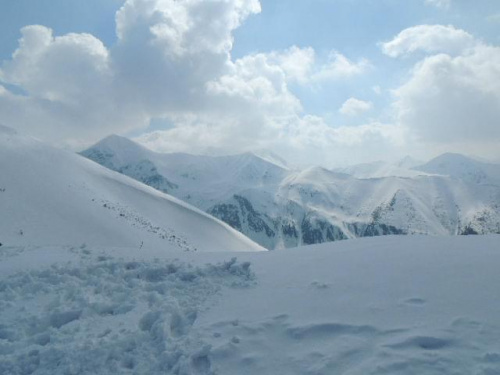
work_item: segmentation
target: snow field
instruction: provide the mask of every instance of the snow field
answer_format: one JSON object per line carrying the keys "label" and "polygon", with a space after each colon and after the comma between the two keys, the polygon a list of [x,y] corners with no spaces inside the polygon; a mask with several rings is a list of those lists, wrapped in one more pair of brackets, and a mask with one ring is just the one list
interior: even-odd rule
{"label": "snow field", "polygon": [[498,375],[500,371],[500,301],[498,297],[500,253],[500,235],[459,237],[398,236],[359,239],[273,252],[239,253],[237,261],[232,258],[234,253],[168,252],[160,248],[46,247],[30,248],[0,247],[0,374],[58,375],[63,374],[171,374],[194,375],[204,374],[371,375]]}
{"label": "snow field", "polygon": [[223,287],[243,288],[253,283],[254,277],[247,263],[237,263],[235,259],[216,264],[197,267],[176,260],[126,261],[103,255],[95,255],[87,248],[77,263],[54,264],[49,267],[18,272],[0,281],[0,373],[12,375],[31,374],[114,374],[124,373],[145,374],[211,374],[210,346],[190,330],[200,312],[207,308]]}

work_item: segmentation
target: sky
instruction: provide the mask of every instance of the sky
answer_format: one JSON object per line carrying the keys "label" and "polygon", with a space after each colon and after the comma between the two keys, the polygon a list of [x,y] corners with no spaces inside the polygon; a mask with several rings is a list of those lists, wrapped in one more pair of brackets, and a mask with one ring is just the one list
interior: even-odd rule
{"label": "sky", "polygon": [[127,136],[156,151],[204,154],[227,154],[251,151],[272,151],[298,165],[318,164],[328,167],[379,160],[396,160],[408,155],[425,160],[446,152],[457,152],[500,162],[500,3],[496,0],[88,0],[4,0],[0,5],[0,123],[64,148],[80,150],[113,133]]}

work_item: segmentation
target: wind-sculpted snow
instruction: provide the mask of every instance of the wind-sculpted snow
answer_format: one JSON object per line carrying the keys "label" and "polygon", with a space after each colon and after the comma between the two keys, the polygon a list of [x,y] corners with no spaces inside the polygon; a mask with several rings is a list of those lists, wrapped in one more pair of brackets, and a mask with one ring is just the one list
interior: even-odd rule
{"label": "wind-sculpted snow", "polygon": [[227,300],[210,310],[200,321],[206,340],[212,344],[211,363],[218,374],[357,375],[455,375],[459,374],[492,375],[500,372],[500,321],[497,311],[500,305],[496,296],[499,277],[497,263],[500,258],[498,235],[481,237],[392,237],[364,239],[312,246],[303,249],[267,253],[261,260],[250,256],[259,284],[240,293],[226,291]]}
{"label": "wind-sculpted snow", "polygon": [[301,324],[293,323],[293,319],[287,314],[281,314],[264,321],[239,321],[237,325],[227,322],[215,324],[212,328],[218,332],[224,332],[224,337],[239,338],[235,343],[223,344],[221,339],[217,340],[211,353],[214,363],[223,365],[220,374],[229,374],[236,370],[239,375],[266,373],[266,369],[276,369],[277,373],[290,375],[315,374],[395,375],[406,374],[424,375],[453,374],[467,374],[488,375],[497,374],[500,364],[500,353],[493,349],[500,334],[498,327],[487,326],[470,320],[458,319],[442,329],[421,334],[416,328],[384,329],[369,325],[359,325],[334,322],[320,322]]}
{"label": "wind-sculpted snow", "polygon": [[223,288],[243,288],[254,284],[254,276],[248,263],[239,263],[234,259],[224,262],[202,266],[194,266],[178,261],[128,261],[97,254],[92,249],[78,249],[83,258],[75,263],[57,264],[50,267],[17,273],[0,281],[0,373],[12,375],[31,374],[119,374],[123,373],[146,374],[211,374],[211,347],[191,331],[199,313],[206,309]]}
{"label": "wind-sculpted snow", "polygon": [[115,374],[179,375],[274,374],[299,375],[470,375],[496,375],[500,369],[500,301],[498,296],[500,253],[498,235],[463,237],[394,236],[342,241],[299,249],[270,252],[240,253],[237,260],[230,253],[168,252],[156,249],[97,248],[90,246],[70,247],[0,247],[0,374],[66,375]]}
{"label": "wind-sculpted snow", "polygon": [[477,184],[500,184],[500,166],[471,159],[459,154],[448,153],[440,156],[422,165],[414,167],[412,170],[435,174],[444,175]]}

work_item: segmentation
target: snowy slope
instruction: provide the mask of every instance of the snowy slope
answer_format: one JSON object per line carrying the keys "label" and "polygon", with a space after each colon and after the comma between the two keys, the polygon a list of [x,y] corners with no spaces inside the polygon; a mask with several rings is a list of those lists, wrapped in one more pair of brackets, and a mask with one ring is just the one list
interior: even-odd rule
{"label": "snowy slope", "polygon": [[420,164],[422,164],[409,157],[407,157],[396,163],[392,163],[381,161],[374,161],[376,162],[358,164],[346,167],[334,168],[336,172],[348,174],[354,177],[363,179],[370,178],[397,177],[415,177],[430,174],[423,171],[412,168]]}
{"label": "snowy slope", "polygon": [[344,241],[278,252],[240,253],[237,260],[231,260],[235,253],[168,253],[159,248],[143,250],[91,247],[85,249],[0,247],[0,373],[9,375],[122,374],[244,375],[248,374],[327,375],[455,375],[459,374],[490,375],[500,372],[500,300],[498,296],[500,253],[500,235],[460,237],[389,237]]}
{"label": "snowy slope", "polygon": [[81,154],[99,163],[186,201],[222,220],[268,249],[285,248],[350,238],[394,234],[419,234],[442,235],[500,233],[500,184],[490,178],[488,183],[478,183],[474,180],[452,176],[433,169],[423,171],[409,168],[419,162],[406,158],[395,164],[375,163],[343,171],[351,174],[314,167],[303,170],[292,170],[278,162],[252,154],[212,157],[178,154],[161,154],[152,152],[129,140],[118,136],[110,136]]}
{"label": "snowy slope", "polygon": [[74,245],[127,246],[136,248],[153,246],[167,249],[211,251],[248,250],[262,250],[259,246],[225,224],[186,204],[127,177],[104,168],[78,155],[53,148],[33,139],[17,135],[12,130],[0,129],[0,242],[6,245]]}
{"label": "snowy slope", "polygon": [[415,170],[436,174],[444,175],[465,181],[480,184],[495,184],[500,185],[500,166],[498,165],[481,162],[459,154],[448,153],[437,157],[425,164],[412,168]]}

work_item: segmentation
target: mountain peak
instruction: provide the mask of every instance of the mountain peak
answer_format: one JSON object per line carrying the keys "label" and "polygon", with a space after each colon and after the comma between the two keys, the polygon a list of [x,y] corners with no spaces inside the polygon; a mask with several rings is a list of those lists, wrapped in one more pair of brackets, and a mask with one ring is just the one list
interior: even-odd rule
{"label": "mountain peak", "polygon": [[420,169],[424,168],[427,169],[432,168],[436,174],[439,170],[451,172],[450,168],[464,168],[465,166],[469,167],[480,167],[480,163],[469,157],[462,154],[449,152],[442,154],[432,159],[426,163],[416,168]]}
{"label": "mountain peak", "polygon": [[255,150],[251,152],[251,153],[257,157],[284,169],[288,170],[289,166],[286,160],[277,154],[271,151],[263,149],[259,150]]}
{"label": "mountain peak", "polygon": [[[81,155],[105,165],[109,168],[111,165],[118,164],[127,164],[133,161],[146,159],[150,159],[149,155],[153,153],[153,152],[139,144],[125,137],[114,134],[108,136],[89,148],[81,152]],[[102,163],[99,159],[106,159],[106,163]]]}
{"label": "mountain peak", "polygon": [[126,137],[115,134],[111,134],[98,142],[90,148],[101,148],[106,147],[116,149],[114,148],[135,147],[143,147]]}
{"label": "mountain peak", "polygon": [[500,181],[500,166],[481,162],[464,155],[456,153],[445,153],[431,160],[425,164],[414,168],[416,170],[434,174],[445,175],[461,179],[468,182],[479,183],[491,183],[495,181]]}

